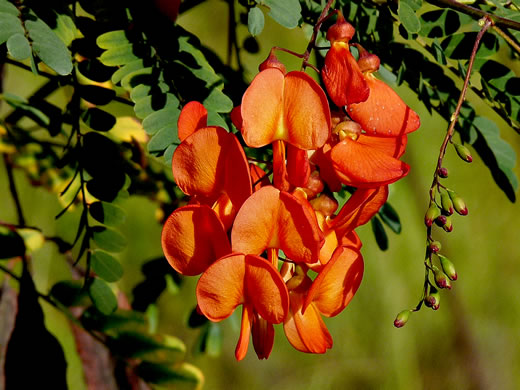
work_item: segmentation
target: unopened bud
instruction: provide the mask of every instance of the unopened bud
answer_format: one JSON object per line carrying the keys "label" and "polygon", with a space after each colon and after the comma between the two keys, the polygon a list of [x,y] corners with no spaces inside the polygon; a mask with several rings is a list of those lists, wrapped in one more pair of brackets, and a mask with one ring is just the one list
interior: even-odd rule
{"label": "unopened bud", "polygon": [[429,246],[430,251],[435,254],[437,254],[442,248],[441,243],[438,241],[433,241]]}
{"label": "unopened bud", "polygon": [[454,145],[457,153],[461,159],[469,163],[472,162],[472,157],[468,148],[460,144],[455,143]]}
{"label": "unopened bud", "polygon": [[400,328],[404,326],[407,322],[412,312],[411,310],[404,310],[397,314],[395,321],[394,319],[394,325],[396,328]]}
{"label": "unopened bud", "polygon": [[433,265],[433,269],[435,284],[436,284],[438,288],[445,289],[451,289],[451,282],[450,280],[444,272],[437,267]]}
{"label": "unopened bud", "polygon": [[448,173],[449,173],[447,168],[443,167],[442,167],[438,169],[438,173],[441,178],[446,178],[448,177]]}
{"label": "unopened bud", "polygon": [[453,229],[452,220],[451,216],[447,216],[445,217],[446,221],[442,227],[446,232],[451,232]]}
{"label": "unopened bud", "polygon": [[454,265],[449,259],[442,255],[436,255],[439,257],[441,265],[443,271],[449,279],[453,281],[457,280],[458,276],[455,268]]}
{"label": "unopened bud", "polygon": [[442,227],[446,224],[447,218],[447,216],[443,215],[441,215],[435,219],[435,222],[437,226]]}
{"label": "unopened bud", "polygon": [[426,306],[432,308],[433,310],[437,310],[439,308],[440,304],[440,295],[439,291],[435,288],[431,286],[429,294],[424,298],[424,302]]}
{"label": "unopened bud", "polygon": [[438,207],[435,203],[432,203],[428,209],[425,215],[425,223],[427,227],[430,227],[435,219],[440,216],[441,213],[439,208]]}
{"label": "unopened bud", "polygon": [[453,204],[451,199],[448,193],[444,192],[441,195],[441,203],[443,211],[448,215],[452,215],[454,211]]}
{"label": "unopened bud", "polygon": [[267,69],[274,68],[278,69],[284,74],[286,73],[286,69],[284,64],[280,62],[274,53],[274,50],[272,49],[269,54],[269,55],[266,60],[259,65],[259,71],[262,71]]}
{"label": "unopened bud", "polygon": [[455,210],[458,214],[462,215],[466,215],[468,214],[468,210],[464,201],[458,194],[453,191],[448,191],[449,196],[453,204]]}

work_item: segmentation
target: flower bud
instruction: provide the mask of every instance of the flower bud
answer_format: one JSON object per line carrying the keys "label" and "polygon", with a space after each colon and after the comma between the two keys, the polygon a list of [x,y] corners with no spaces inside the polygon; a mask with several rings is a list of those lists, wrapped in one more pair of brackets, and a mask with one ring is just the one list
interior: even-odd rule
{"label": "flower bud", "polygon": [[451,289],[451,282],[450,280],[444,272],[437,267],[433,265],[433,270],[435,282],[438,288],[445,289]]}
{"label": "flower bud", "polygon": [[266,69],[272,68],[276,68],[278,69],[284,74],[286,73],[286,69],[284,64],[279,61],[277,57],[274,53],[274,50],[271,50],[266,60],[259,65],[259,71],[262,71]]}
{"label": "flower bud", "polygon": [[447,216],[443,215],[439,215],[435,220],[436,225],[440,227],[442,227],[446,224],[447,220]]}
{"label": "flower bud", "polygon": [[457,153],[461,159],[469,163],[472,162],[472,157],[468,148],[460,144],[455,143],[454,145]]}
{"label": "flower bud", "polygon": [[442,248],[441,243],[438,241],[432,241],[434,242],[430,243],[429,248],[432,253],[437,254]]}
{"label": "flower bud", "polygon": [[466,215],[468,214],[468,210],[464,201],[458,194],[453,191],[448,191],[449,196],[453,204],[455,210],[458,214],[462,215]]}
{"label": "flower bud", "polygon": [[430,227],[435,219],[441,215],[440,210],[436,204],[432,203],[428,209],[425,215],[425,223],[427,227]]}
{"label": "flower bud", "polygon": [[444,212],[448,215],[452,215],[454,211],[453,204],[451,199],[448,193],[444,192],[441,195],[441,205]]}
{"label": "flower bud", "polygon": [[446,220],[442,227],[446,232],[451,232],[453,229],[452,223],[452,219],[451,216],[446,216],[445,219]]}
{"label": "flower bud", "polygon": [[441,265],[443,271],[449,279],[453,281],[457,280],[458,276],[455,268],[453,264],[449,259],[442,255],[438,254],[437,256],[439,257]]}
{"label": "flower bud", "polygon": [[437,310],[439,308],[440,304],[440,295],[439,291],[435,288],[431,286],[429,294],[424,298],[424,302],[426,306],[432,308],[433,310]]}
{"label": "flower bud", "polygon": [[397,314],[395,321],[394,319],[394,325],[396,328],[400,328],[404,326],[407,322],[412,312],[411,310],[404,310]]}
{"label": "flower bud", "polygon": [[448,177],[448,173],[449,173],[447,168],[443,167],[442,167],[438,169],[438,173],[441,178],[446,178]]}

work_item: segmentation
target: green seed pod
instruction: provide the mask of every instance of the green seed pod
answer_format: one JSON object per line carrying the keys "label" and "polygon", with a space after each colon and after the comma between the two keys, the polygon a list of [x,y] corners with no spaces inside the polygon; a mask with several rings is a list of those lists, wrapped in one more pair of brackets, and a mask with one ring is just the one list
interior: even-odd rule
{"label": "green seed pod", "polygon": [[451,216],[446,216],[446,219],[444,225],[441,227],[447,232],[451,232],[453,229],[452,220]]}
{"label": "green seed pod", "polygon": [[424,298],[424,302],[426,306],[432,308],[433,310],[437,310],[439,308],[440,304],[440,295],[439,291],[435,288],[431,287],[428,295]]}
{"label": "green seed pod", "polygon": [[468,148],[460,144],[458,144],[454,143],[455,148],[457,153],[461,159],[469,163],[472,162],[472,157]]}
{"label": "green seed pod", "polygon": [[435,203],[432,203],[428,209],[425,215],[425,223],[427,227],[430,227],[435,219],[440,216],[441,213],[439,208],[438,207]]}
{"label": "green seed pod", "polygon": [[442,246],[440,242],[438,241],[432,241],[434,242],[430,243],[429,248],[432,253],[437,254],[442,248]]}
{"label": "green seed pod", "polygon": [[412,312],[411,310],[404,310],[397,314],[395,321],[394,319],[394,325],[396,328],[400,328],[404,326],[407,322]]}
{"label": "green seed pod", "polygon": [[435,282],[438,288],[445,289],[451,289],[451,282],[450,280],[444,272],[437,267],[433,265],[433,270]]}
{"label": "green seed pod", "polygon": [[452,215],[454,211],[452,200],[447,192],[443,192],[441,195],[441,203],[443,211],[448,215]]}
{"label": "green seed pod", "polygon": [[468,214],[468,210],[464,201],[458,194],[453,191],[448,191],[448,194],[453,204],[455,210],[458,214],[462,215],[466,215]]}
{"label": "green seed pod", "polygon": [[441,266],[443,271],[449,279],[453,281],[457,280],[458,276],[455,268],[453,264],[449,259],[442,255],[438,254],[437,255],[440,260]]}

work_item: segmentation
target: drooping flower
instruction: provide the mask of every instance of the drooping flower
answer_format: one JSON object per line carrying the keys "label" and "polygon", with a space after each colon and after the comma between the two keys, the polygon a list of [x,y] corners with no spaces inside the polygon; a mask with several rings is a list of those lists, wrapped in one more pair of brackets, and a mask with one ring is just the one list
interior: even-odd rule
{"label": "drooping flower", "polygon": [[290,302],[289,313],[284,322],[284,331],[291,345],[298,350],[311,353],[323,353],[332,346],[332,339],[321,316],[332,317],[340,313],[349,304],[359,287],[363,276],[364,266],[362,257],[358,250],[340,245],[336,250],[330,260],[313,282],[307,275],[294,275],[295,281],[288,280]]}
{"label": "drooping flower", "polygon": [[356,60],[350,51],[349,42],[352,38],[355,32],[354,27],[345,20],[340,11],[336,23],[328,29],[326,37],[332,45],[326,55],[324,64],[321,73],[327,91],[332,101],[339,107],[365,101],[369,95],[369,88]]}
{"label": "drooping flower", "polygon": [[243,203],[252,192],[252,186],[248,162],[244,152],[236,136],[217,126],[199,128],[200,124],[205,126],[203,107],[198,103],[189,106],[181,112],[178,127],[183,140],[174,153],[172,161],[172,169],[175,181],[181,190],[186,194],[192,196],[192,202],[209,205],[216,211],[224,224],[225,228],[229,229],[236,214]]}
{"label": "drooping flower", "polygon": [[237,360],[242,360],[247,352],[252,326],[266,327],[264,331],[261,329],[254,332],[255,348],[259,353],[259,358],[267,358],[272,348],[275,330],[271,331],[270,325],[283,322],[287,316],[289,303],[288,291],[278,271],[269,261],[255,255],[232,254],[218,260],[209,267],[200,278],[196,290],[198,306],[201,312],[212,321],[220,321],[230,316],[238,305],[243,305],[240,335],[235,354]]}

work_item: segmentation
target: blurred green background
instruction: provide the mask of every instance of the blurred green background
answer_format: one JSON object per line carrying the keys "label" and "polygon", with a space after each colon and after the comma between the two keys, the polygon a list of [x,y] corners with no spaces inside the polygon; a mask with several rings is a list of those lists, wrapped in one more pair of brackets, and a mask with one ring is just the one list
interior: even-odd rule
{"label": "blurred green background", "polygon": [[[451,172],[446,184],[464,197],[469,209],[468,217],[455,216],[453,233],[436,232],[435,237],[442,242],[444,254],[454,262],[459,276],[451,291],[441,293],[441,306],[437,313],[426,307],[412,316],[405,328],[395,329],[392,324],[396,314],[403,309],[414,307],[420,297],[424,272],[425,228],[422,220],[428,203],[428,192],[439,149],[447,127],[447,122],[435,115],[431,116],[405,87],[398,90],[405,101],[421,115],[422,127],[410,136],[404,160],[413,167],[408,177],[391,186],[390,201],[401,217],[402,233],[396,236],[387,229],[390,239],[390,249],[384,253],[377,248],[370,225],[357,229],[364,244],[365,277],[356,297],[342,314],[326,321],[334,341],[334,347],[324,355],[309,355],[295,351],[286,340],[281,326],[276,326],[277,333],[273,352],[267,361],[258,361],[251,345],[248,355],[243,362],[235,362],[234,350],[238,335],[239,312],[223,324],[223,349],[220,357],[193,355],[192,350],[199,331],[186,328],[186,319],[196,302],[194,290],[197,278],[187,278],[178,294],[164,292],[159,301],[161,331],[180,337],[189,346],[186,360],[201,368],[205,376],[205,389],[426,389],[443,388],[466,389],[520,389],[520,301],[517,291],[520,285],[520,208],[515,204],[511,204],[495,184],[488,170],[476,155],[472,164],[463,163],[450,148],[444,164]],[[136,283],[143,279],[140,268],[143,262],[162,255],[160,244],[160,226],[155,218],[156,206],[145,198],[133,197],[123,205],[128,212],[128,219],[122,230],[130,244],[120,258],[125,269],[125,277],[118,287],[129,296]],[[43,226],[45,234],[71,237],[79,216],[77,212],[68,213],[55,223],[54,216],[62,209],[54,194],[30,186],[23,174],[16,177],[28,225]],[[224,2],[215,0],[194,8],[178,19],[180,25],[199,36],[202,42],[225,60],[227,7]],[[266,28],[259,38],[261,52],[256,55],[245,54],[242,58],[251,78],[272,46],[282,46],[301,53],[307,44],[302,30],[286,30],[266,19]],[[52,244],[46,244],[32,256],[39,291],[48,291],[54,282],[71,272]],[[52,308],[46,307],[46,323],[66,347],[69,364],[69,382],[75,390],[85,388],[66,319]],[[7,73],[4,89],[23,96],[34,88],[38,80],[28,72]],[[15,221],[14,207],[9,195],[4,164],[0,165],[1,220]],[[501,127],[501,135],[520,153],[520,137],[510,129]],[[299,68],[300,61],[281,54],[289,69]],[[238,35],[243,39],[248,32],[242,25]],[[490,117],[500,123],[490,110],[481,107]]]}

